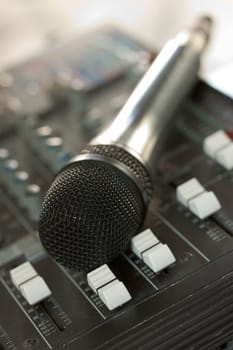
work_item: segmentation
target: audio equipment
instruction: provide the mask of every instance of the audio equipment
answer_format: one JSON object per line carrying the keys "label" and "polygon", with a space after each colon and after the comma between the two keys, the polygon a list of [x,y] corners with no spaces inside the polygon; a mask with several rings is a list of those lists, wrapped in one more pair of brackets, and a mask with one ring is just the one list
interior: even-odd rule
{"label": "audio equipment", "polygon": [[[39,224],[40,237],[44,246],[50,255],[60,263],[67,267],[82,271],[89,271],[103,264],[114,260],[122,251],[126,250],[132,236],[139,232],[145,217],[146,210],[152,194],[152,186],[161,140],[177,107],[190,90],[196,80],[200,64],[200,57],[205,48],[209,38],[211,26],[211,19],[207,17],[202,17],[192,30],[180,33],[176,38],[167,43],[139,83],[111,125],[93,140],[56,176],[43,203]],[[145,114],[152,103],[152,113]]]}
{"label": "audio equipment", "polygon": [[[233,189],[233,143],[232,100],[201,80],[194,82],[199,64],[195,65],[192,80],[187,63],[187,86],[182,86],[177,93],[182,95],[193,86],[192,91],[181,101],[158,105],[155,92],[163,83],[165,96],[169,92],[164,79],[168,71],[162,69],[163,75],[153,93],[140,108],[128,125],[122,123],[110,137],[109,125],[123,114],[131,117],[128,98],[155,58],[155,53],[137,40],[115,28],[102,28],[49,50],[40,56],[0,73],[0,324],[0,349],[11,350],[39,349],[76,350],[114,350],[118,349],[157,350],[229,350],[233,348],[233,214],[231,200]],[[49,230],[54,258],[58,252],[63,257],[70,246],[70,263],[59,264],[51,258],[41,243],[38,233],[38,223],[44,195],[51,201],[58,227],[64,226],[64,236]],[[86,214],[86,222],[90,227],[83,237],[82,256],[77,257],[75,253],[77,242],[74,232],[65,229],[78,220],[77,207]],[[157,139],[135,134],[146,121],[155,122],[157,130],[163,130],[164,139],[157,143]],[[148,154],[142,150],[148,146],[148,140],[154,141],[151,147],[156,151],[155,162],[142,156]],[[100,237],[99,241],[92,240],[94,249],[90,251],[90,232],[96,231]],[[105,214],[105,208],[116,214],[112,222]],[[159,115],[174,110],[162,124]],[[111,235],[106,236],[106,231],[100,229],[104,222]],[[111,251],[101,261],[100,256],[111,247]],[[92,268],[93,253],[97,260]],[[74,191],[72,197],[67,186]],[[148,132],[153,133],[152,125]]]}

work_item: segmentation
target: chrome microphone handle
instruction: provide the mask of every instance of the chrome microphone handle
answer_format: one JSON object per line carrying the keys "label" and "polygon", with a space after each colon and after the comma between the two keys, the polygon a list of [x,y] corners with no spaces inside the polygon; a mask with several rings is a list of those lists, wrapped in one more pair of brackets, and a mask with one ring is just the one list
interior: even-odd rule
{"label": "chrome microphone handle", "polygon": [[177,108],[191,89],[197,79],[198,73],[200,66],[200,59],[208,41],[212,22],[207,16],[200,19],[195,27],[189,31],[184,31],[168,42],[157,57],[141,80],[111,125],[95,138],[91,142],[91,144],[112,144],[117,145],[127,150],[142,162],[153,176],[155,170],[155,164],[159,148],[160,141],[166,130],[170,120]]}

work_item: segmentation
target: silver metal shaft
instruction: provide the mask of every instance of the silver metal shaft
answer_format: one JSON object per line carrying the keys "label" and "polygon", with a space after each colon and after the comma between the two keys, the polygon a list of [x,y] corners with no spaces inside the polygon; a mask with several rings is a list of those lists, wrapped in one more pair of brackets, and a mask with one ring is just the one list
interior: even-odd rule
{"label": "silver metal shaft", "polygon": [[167,43],[136,87],[126,103],[110,126],[102,133],[92,140],[91,144],[115,144],[127,150],[141,161],[147,168],[149,172],[153,175],[155,168],[160,142],[168,127],[174,113],[184,98],[190,91],[197,79],[198,73],[200,66],[200,59],[208,41],[212,25],[212,21],[207,17],[203,17],[198,22],[196,26],[179,34]]}

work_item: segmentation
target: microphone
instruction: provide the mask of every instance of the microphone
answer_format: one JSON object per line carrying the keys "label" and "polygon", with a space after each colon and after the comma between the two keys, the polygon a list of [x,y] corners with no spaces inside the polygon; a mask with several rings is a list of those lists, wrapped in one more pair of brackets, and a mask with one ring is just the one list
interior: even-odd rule
{"label": "microphone", "polygon": [[[182,32],[174,39],[169,41],[162,50],[139,83],[118,115],[110,126],[94,139],[70,162],[57,174],[46,195],[42,206],[39,224],[39,233],[42,244],[50,255],[59,263],[68,268],[87,272],[114,259],[127,248],[132,236],[138,233],[143,223],[148,205],[152,195],[152,182],[154,178],[161,142],[173,115],[175,111],[196,82],[200,64],[200,58],[207,44],[212,26],[212,20],[208,17],[202,17],[191,30]],[[147,112],[150,106],[150,113]]]}

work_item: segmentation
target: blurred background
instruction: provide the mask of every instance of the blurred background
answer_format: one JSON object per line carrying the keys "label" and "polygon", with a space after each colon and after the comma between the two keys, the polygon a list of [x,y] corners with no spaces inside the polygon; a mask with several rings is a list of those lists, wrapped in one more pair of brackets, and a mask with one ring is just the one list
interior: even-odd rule
{"label": "blurred background", "polygon": [[4,69],[35,55],[52,46],[100,25],[113,24],[129,32],[154,48],[158,49],[171,37],[184,26],[191,25],[196,17],[200,14],[209,14],[215,18],[215,27],[212,41],[206,54],[203,66],[202,76],[219,89],[229,95],[233,96],[233,86],[231,77],[233,73],[233,47],[232,43],[233,25],[232,17],[233,9],[233,1],[229,0],[122,0],[25,0],[14,0],[8,1],[0,0],[0,71]]}

